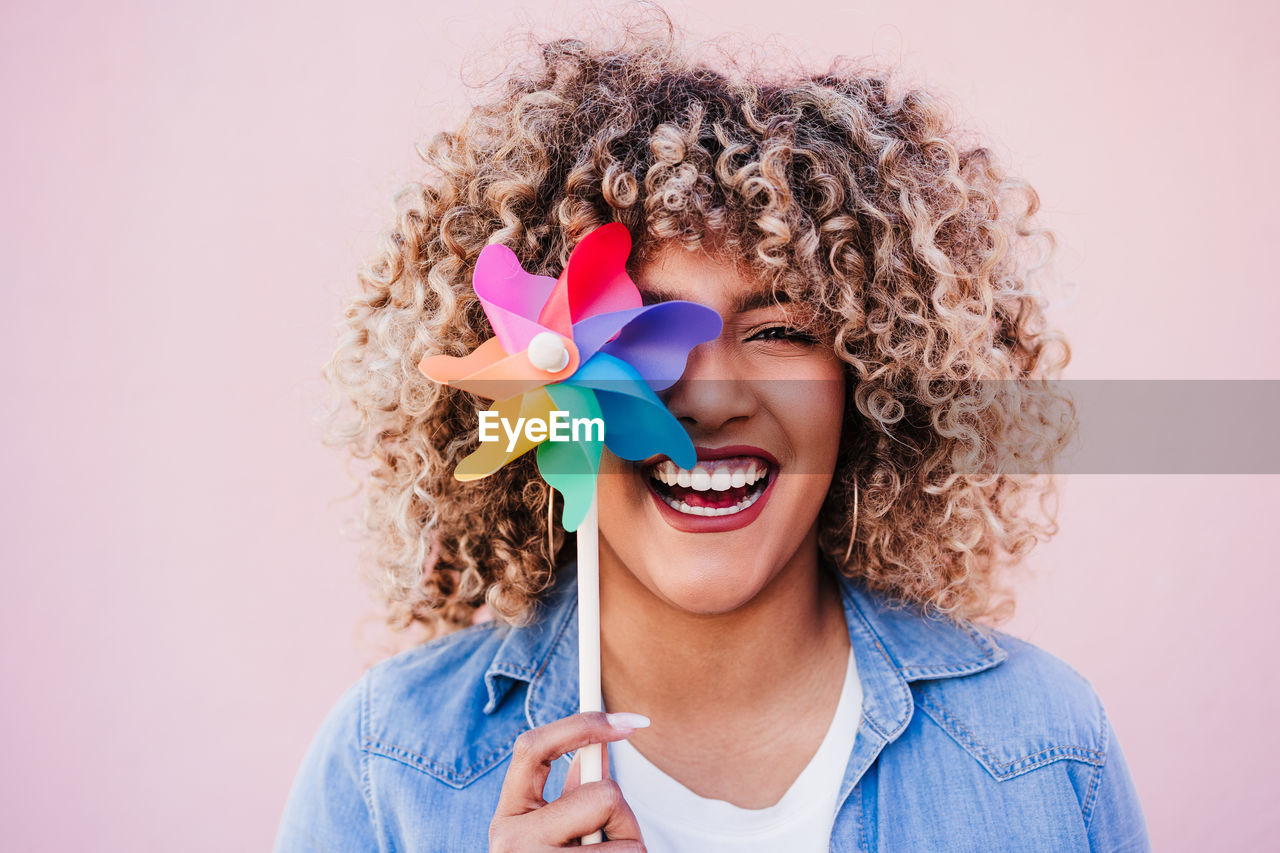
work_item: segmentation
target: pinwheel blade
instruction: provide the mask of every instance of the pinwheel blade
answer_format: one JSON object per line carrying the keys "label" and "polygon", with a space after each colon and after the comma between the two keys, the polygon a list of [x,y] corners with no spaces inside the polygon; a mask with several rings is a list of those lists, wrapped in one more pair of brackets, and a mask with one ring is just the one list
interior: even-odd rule
{"label": "pinwheel blade", "polygon": [[570,330],[568,323],[563,329],[549,329],[538,323],[538,315],[557,283],[557,279],[530,274],[523,270],[515,253],[507,247],[499,244],[490,244],[482,250],[477,260],[473,278],[473,289],[480,300],[496,336],[506,352],[514,354],[526,349],[533,336],[543,331],[558,331],[567,336]]}
{"label": "pinwheel blade", "polygon": [[[597,391],[597,396],[606,424],[606,445],[611,452],[622,459],[637,461],[656,455],[665,455],[682,468],[691,469],[697,464],[696,450],[684,428],[656,396],[646,397],[635,394],[610,391]],[[649,390],[642,382],[637,381],[638,387]]]}
{"label": "pinwheel blade", "polygon": [[620,458],[635,461],[663,453],[682,468],[693,468],[697,463],[694,447],[683,427],[633,367],[602,351],[581,366],[577,372],[562,384],[594,389],[605,423],[605,446]]}
{"label": "pinwheel blade", "polygon": [[[532,449],[539,443],[528,439],[522,431],[509,451],[508,437],[503,432],[497,441],[481,441],[477,450],[459,462],[453,475],[460,481],[469,481],[485,477]],[[519,418],[540,418],[545,420],[555,406],[543,387],[532,391],[494,403],[488,410],[497,412],[498,416],[511,424],[516,424]]]}
{"label": "pinwheel blade", "polygon": [[441,383],[447,383],[471,375],[509,358],[497,338],[489,338],[465,357],[456,357],[442,354],[424,357],[418,364],[419,371],[428,378]]}
{"label": "pinwheel blade", "polygon": [[[563,496],[564,504],[561,518],[564,529],[572,533],[582,524],[594,498],[596,483],[603,443],[595,438],[595,433],[588,431],[580,440],[567,442],[547,441],[539,446],[537,457],[539,472],[545,480]],[[593,390],[559,383],[545,388],[558,410],[567,411],[571,420],[578,418],[604,418]]]}
{"label": "pinwheel blade", "polygon": [[579,360],[576,348],[571,340],[564,340],[565,348],[569,355],[569,363],[561,370],[551,374],[532,365],[527,349],[486,365],[472,374],[452,381],[453,386],[489,399],[506,399],[568,377],[578,368]]}
{"label": "pinwheel blade", "polygon": [[698,345],[719,336],[723,324],[718,313],[705,305],[683,300],[675,300],[628,310],[596,315],[574,325],[573,332],[581,360],[585,362],[598,352],[605,352],[625,362],[635,369],[652,390],[663,390],[678,381],[685,369],[689,352]]}
{"label": "pinwheel blade", "polygon": [[584,319],[598,314],[640,307],[642,299],[638,289],[624,268],[632,246],[630,233],[622,223],[614,222],[596,228],[583,237],[571,252],[569,260],[538,317],[540,323],[556,329],[567,328]]}

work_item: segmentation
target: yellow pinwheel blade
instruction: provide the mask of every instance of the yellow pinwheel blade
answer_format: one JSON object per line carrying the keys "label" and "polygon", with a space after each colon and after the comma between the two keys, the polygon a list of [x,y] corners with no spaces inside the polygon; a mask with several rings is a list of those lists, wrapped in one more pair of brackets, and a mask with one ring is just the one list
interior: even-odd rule
{"label": "yellow pinwheel blade", "polygon": [[[508,450],[510,440],[505,430],[499,427],[499,439],[495,441],[482,441],[477,450],[462,460],[455,469],[454,476],[461,481],[470,481],[488,476],[541,443],[529,440],[522,428],[513,446]],[[539,387],[523,394],[494,403],[487,411],[496,411],[500,419],[515,428],[519,418],[538,418],[546,421],[555,404],[543,388]]]}

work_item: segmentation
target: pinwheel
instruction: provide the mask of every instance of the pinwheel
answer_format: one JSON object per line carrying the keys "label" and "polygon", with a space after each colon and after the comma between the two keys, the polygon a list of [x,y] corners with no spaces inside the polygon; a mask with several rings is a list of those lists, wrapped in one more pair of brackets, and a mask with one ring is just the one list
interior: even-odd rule
{"label": "pinwheel", "polygon": [[[477,450],[456,465],[454,476],[463,481],[483,478],[536,447],[539,474],[563,496],[562,525],[578,534],[580,692],[582,711],[600,710],[599,665],[598,550],[595,495],[602,445],[622,459],[637,461],[662,453],[684,469],[696,467],[696,454],[690,438],[656,393],[680,380],[691,348],[720,334],[721,318],[712,308],[690,301],[667,301],[646,306],[624,266],[631,250],[630,232],[620,222],[592,229],[574,248],[559,278],[529,274],[509,248],[494,243],[481,250],[473,277],[473,288],[495,333],[467,356],[429,355],[417,366],[426,377],[495,401],[481,417],[481,425],[496,420],[505,424],[549,423],[554,413],[565,413],[574,424],[603,422],[603,434],[586,428],[571,440],[557,440],[546,430],[508,430],[509,441],[482,440]],[[582,750],[582,782],[600,779],[599,745]]]}

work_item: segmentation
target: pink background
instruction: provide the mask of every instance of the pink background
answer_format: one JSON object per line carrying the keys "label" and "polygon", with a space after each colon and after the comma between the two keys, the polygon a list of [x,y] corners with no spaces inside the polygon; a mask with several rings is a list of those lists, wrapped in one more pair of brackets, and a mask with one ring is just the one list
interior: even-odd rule
{"label": "pink background", "polygon": [[[390,214],[393,190],[416,170],[413,144],[456,121],[465,96],[458,69],[496,70],[502,33],[486,21],[550,26],[582,19],[580,3],[421,3],[238,2],[190,6],[156,1],[122,4],[10,3],[1,28],[0,280],[3,284],[5,594],[0,599],[1,825],[10,850],[220,851],[266,849],[305,746],[339,692],[391,647],[371,598],[357,579],[351,490],[338,453],[321,447],[312,420],[325,391],[317,373],[330,350],[343,296]],[[1233,2],[1146,5],[1087,0],[1058,9],[1022,2],[787,3],[702,1],[667,7],[697,38],[726,32],[785,45],[819,67],[834,53],[876,54],[947,94],[1040,191],[1076,296],[1057,315],[1074,342],[1076,378],[1280,378],[1274,329],[1280,298],[1273,270],[1277,181],[1276,5]],[[1260,849],[1278,828],[1273,767],[1278,751],[1276,520],[1280,477],[1074,476],[1065,484],[1060,537],[1035,553],[1014,630],[1062,657],[1090,678],[1108,706],[1142,795],[1157,850]]]}

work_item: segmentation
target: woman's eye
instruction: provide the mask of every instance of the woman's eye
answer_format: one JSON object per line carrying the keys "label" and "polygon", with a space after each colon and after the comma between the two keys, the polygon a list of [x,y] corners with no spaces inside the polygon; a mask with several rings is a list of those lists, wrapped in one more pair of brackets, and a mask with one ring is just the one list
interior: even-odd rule
{"label": "woman's eye", "polygon": [[817,343],[816,338],[804,331],[784,326],[771,326],[759,330],[751,335],[747,340],[789,340],[804,343]]}

